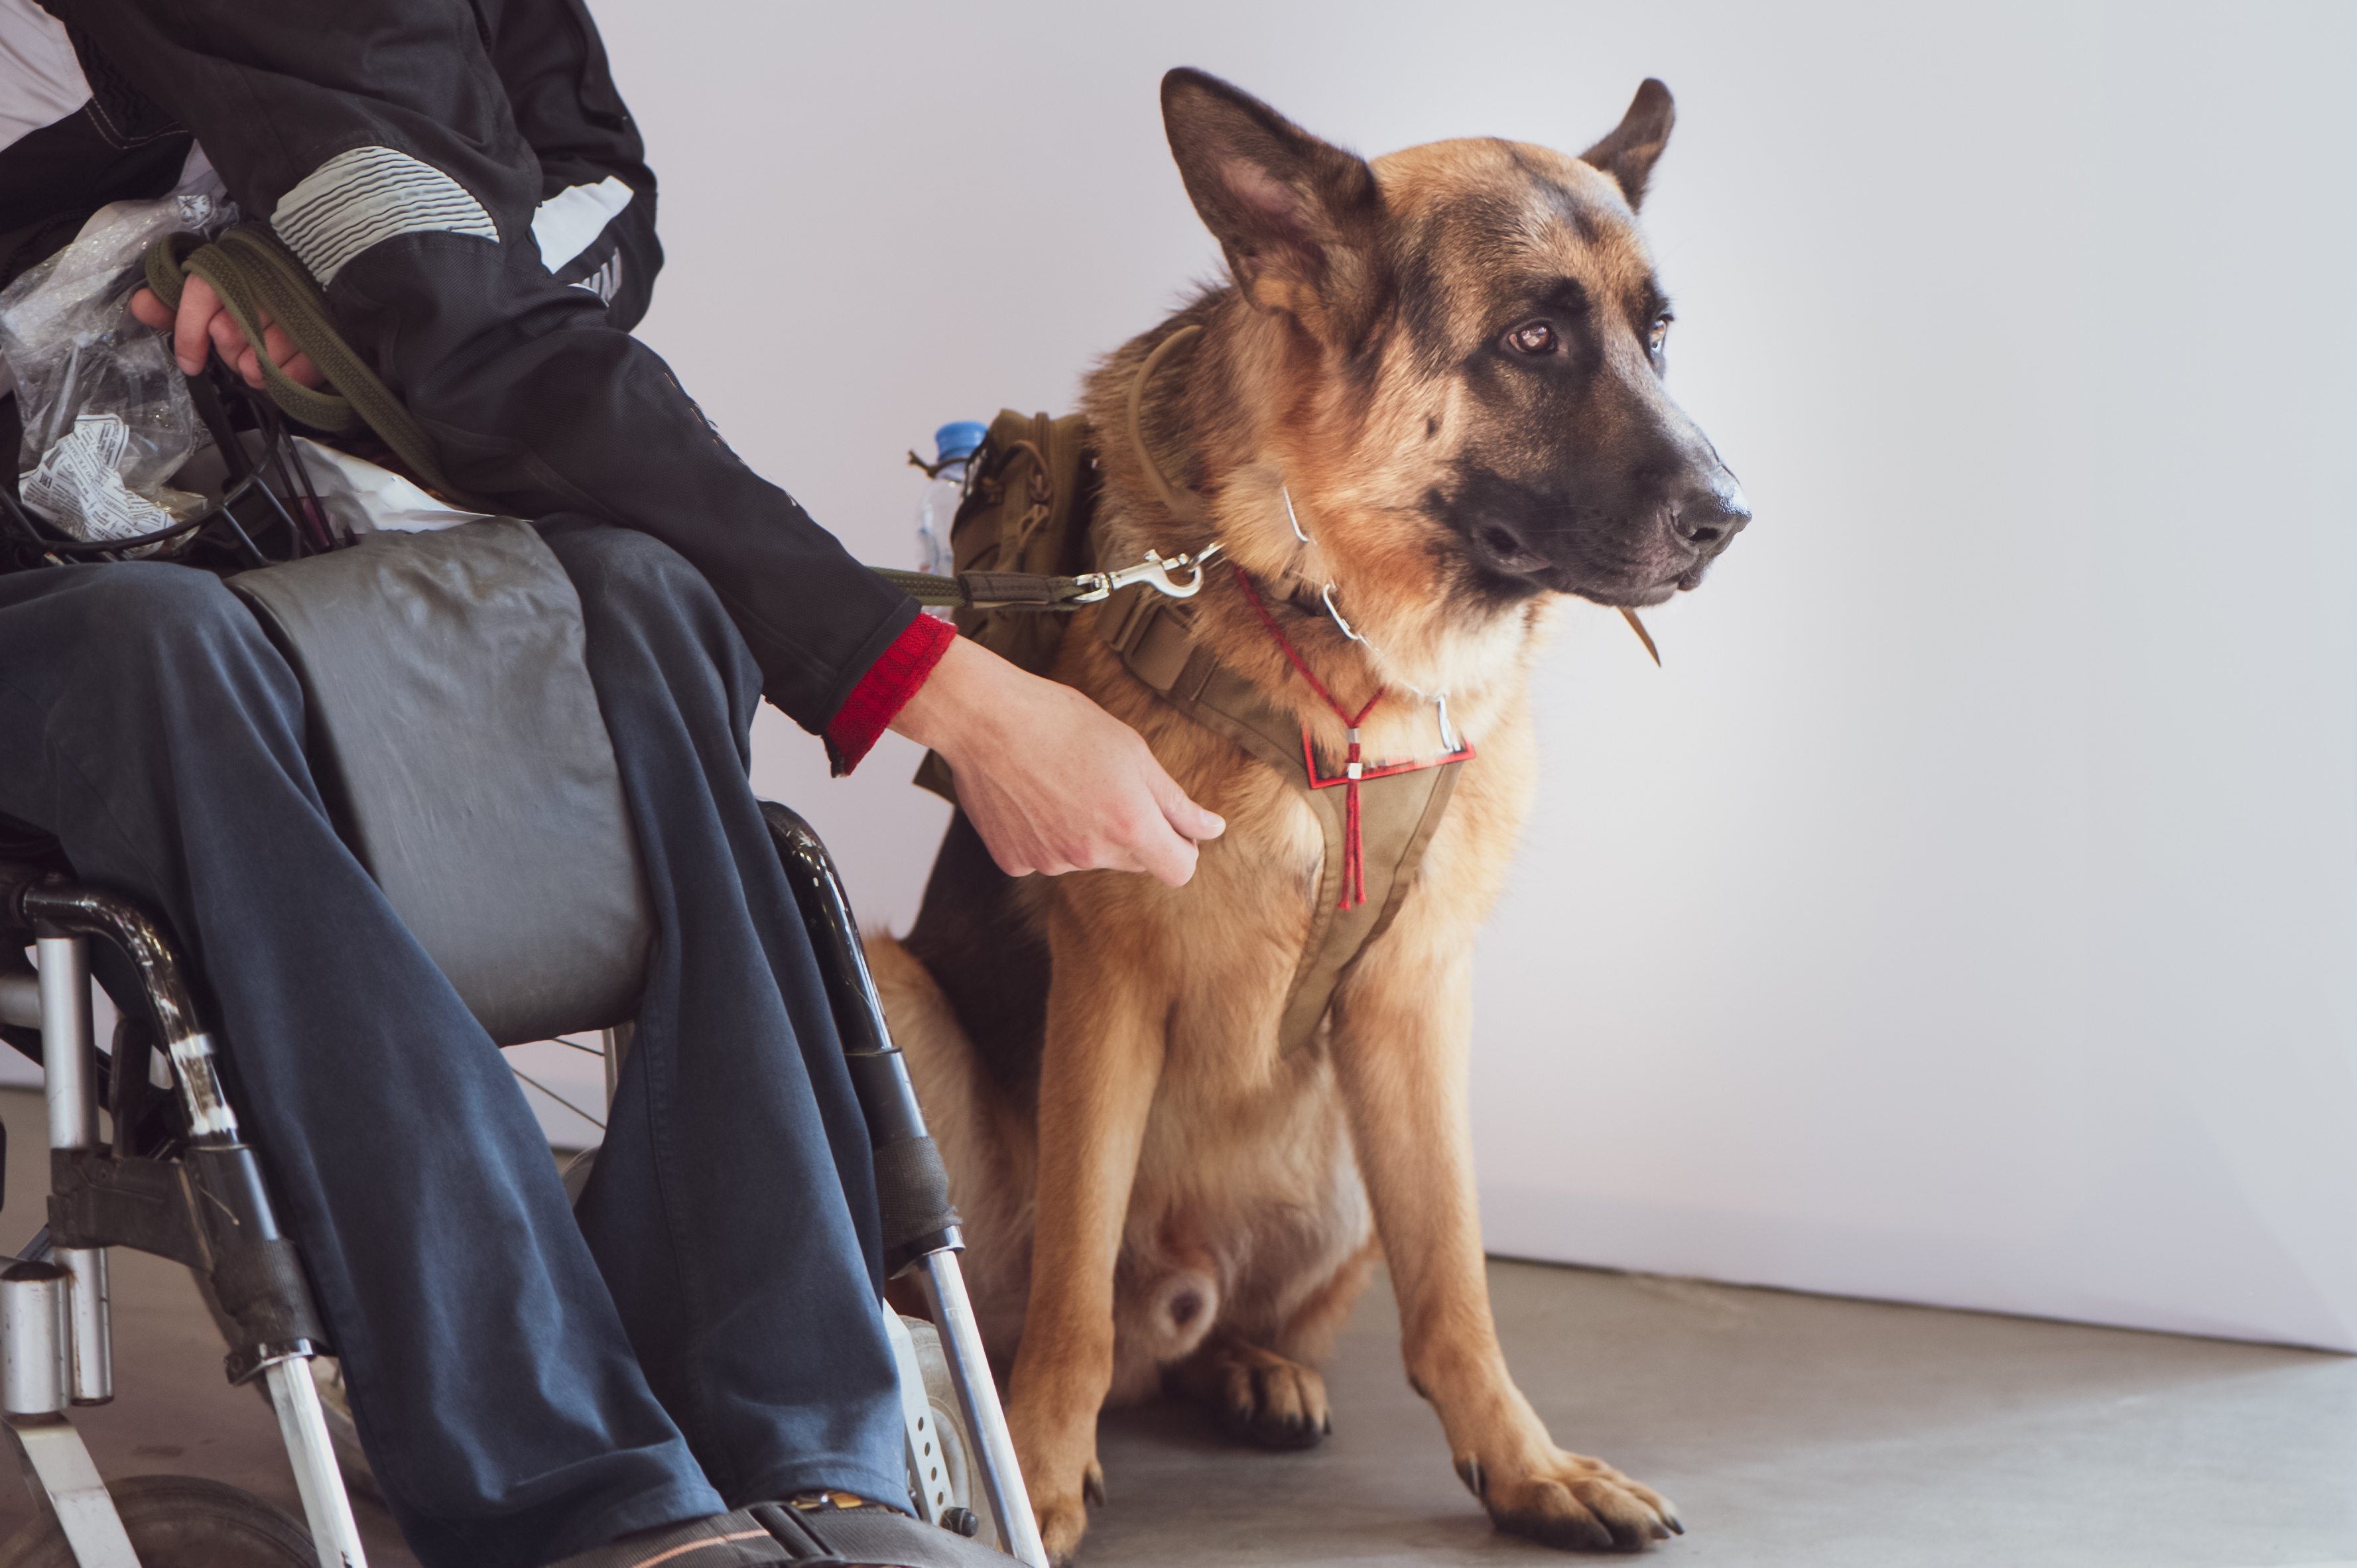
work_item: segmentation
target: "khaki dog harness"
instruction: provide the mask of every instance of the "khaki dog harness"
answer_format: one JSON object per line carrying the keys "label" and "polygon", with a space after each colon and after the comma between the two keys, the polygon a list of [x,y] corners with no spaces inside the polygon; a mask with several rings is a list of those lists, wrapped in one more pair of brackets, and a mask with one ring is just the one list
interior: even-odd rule
{"label": "khaki dog harness", "polygon": [[[1445,812],[1459,767],[1474,754],[1469,745],[1437,762],[1364,769],[1355,780],[1344,770],[1322,771],[1303,727],[1193,641],[1193,606],[1138,585],[1115,595],[1099,623],[1105,640],[1132,673],[1185,715],[1228,739],[1285,777],[1305,797],[1323,830],[1324,854],[1308,937],[1290,985],[1278,1032],[1281,1054],[1289,1055],[1307,1044],[1323,1020],[1337,987],[1358,957],[1394,921]],[[1346,898],[1346,873],[1354,861],[1361,866],[1359,901]],[[1354,845],[1350,798],[1359,796]]]}
{"label": "khaki dog harness", "polygon": [[[958,573],[954,580],[884,573],[922,601],[956,605],[959,628],[1035,673],[1045,673],[1061,639],[1060,619],[1049,612],[1102,601],[1097,630],[1131,673],[1189,719],[1222,736],[1287,779],[1317,816],[1325,847],[1308,938],[1291,982],[1277,1032],[1281,1054],[1291,1055],[1310,1042],[1352,963],[1395,918],[1445,813],[1458,768],[1476,754],[1467,742],[1429,761],[1367,765],[1357,755],[1355,725],[1350,757],[1338,767],[1321,763],[1306,728],[1196,642],[1194,602],[1220,547],[1116,570],[1071,574],[1091,553],[1091,433],[1082,418],[1028,417],[1006,410],[996,420],[973,470],[979,478],[952,532]],[[1147,357],[1131,388],[1128,435],[1158,499],[1177,519],[1210,525],[1200,496],[1168,482],[1144,446],[1138,422],[1144,389],[1158,367],[1200,330],[1188,326],[1170,335]],[[1239,571],[1237,577],[1294,665],[1346,723],[1353,724],[1299,657]],[[954,785],[946,764],[929,753],[915,781],[955,801]]]}

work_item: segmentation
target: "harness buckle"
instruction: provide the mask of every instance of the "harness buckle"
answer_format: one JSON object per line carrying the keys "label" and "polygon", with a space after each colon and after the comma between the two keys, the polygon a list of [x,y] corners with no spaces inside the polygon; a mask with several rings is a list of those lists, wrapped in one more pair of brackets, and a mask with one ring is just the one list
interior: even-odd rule
{"label": "harness buckle", "polygon": [[[1084,588],[1066,602],[1079,604],[1099,602],[1132,584],[1143,582],[1167,596],[1182,599],[1195,596],[1203,584],[1206,566],[1222,547],[1216,540],[1194,556],[1183,552],[1167,559],[1149,548],[1142,563],[1111,571],[1082,574],[1073,580]],[[1192,576],[1181,583],[1174,574],[1191,571]]]}

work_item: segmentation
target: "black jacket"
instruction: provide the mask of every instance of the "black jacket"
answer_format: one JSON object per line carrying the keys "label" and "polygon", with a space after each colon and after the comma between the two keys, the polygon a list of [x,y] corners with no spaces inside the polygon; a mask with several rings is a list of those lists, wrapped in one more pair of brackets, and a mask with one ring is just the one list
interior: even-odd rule
{"label": "black jacket", "polygon": [[[806,728],[821,732],[875,660],[916,616],[916,606],[856,564],[789,495],[743,465],[653,352],[631,337],[662,261],[654,232],[655,183],[583,1],[576,0],[41,0],[67,26],[93,95],[83,110],[0,151],[0,275],[10,275],[58,248],[101,203],[169,190],[193,137],[249,218],[267,219],[321,279],[340,327],[435,437],[451,482],[527,518],[576,513],[642,530],[673,545],[713,583],[764,671],[766,695]],[[578,253],[544,260],[533,230],[570,190],[571,234],[595,234]]]}

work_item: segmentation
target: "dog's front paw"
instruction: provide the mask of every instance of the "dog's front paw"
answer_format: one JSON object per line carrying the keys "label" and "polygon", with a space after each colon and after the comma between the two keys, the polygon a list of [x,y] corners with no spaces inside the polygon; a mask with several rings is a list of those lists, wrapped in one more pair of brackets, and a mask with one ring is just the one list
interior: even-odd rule
{"label": "dog's front paw", "polygon": [[1042,1541],[1051,1563],[1061,1568],[1071,1563],[1087,1529],[1089,1505],[1102,1506],[1105,1498],[1102,1467],[1092,1455],[1067,1486],[1050,1485],[1043,1473],[1027,1468],[1026,1477]]}
{"label": "dog's front paw", "polygon": [[1478,1455],[1461,1455],[1456,1462],[1458,1475],[1485,1507],[1498,1528],[1561,1549],[1635,1552],[1684,1530],[1669,1500],[1600,1461],[1555,1449],[1552,1464],[1518,1476],[1486,1472]]}

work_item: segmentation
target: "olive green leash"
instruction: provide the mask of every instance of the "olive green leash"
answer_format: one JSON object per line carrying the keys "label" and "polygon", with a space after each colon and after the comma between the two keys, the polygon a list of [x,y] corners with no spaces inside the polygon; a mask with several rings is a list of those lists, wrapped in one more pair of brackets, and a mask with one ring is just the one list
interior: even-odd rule
{"label": "olive green leash", "polygon": [[[177,312],[188,277],[200,277],[214,290],[256,356],[266,391],[281,411],[307,426],[336,434],[371,429],[428,489],[470,510],[498,510],[473,501],[445,477],[432,439],[334,326],[326,301],[298,260],[261,223],[248,221],[232,227],[210,242],[188,232],[167,236],[148,248],[145,260],[146,283],[167,310]],[[284,372],[265,348],[265,316],[317,368],[335,391],[308,388]]]}

